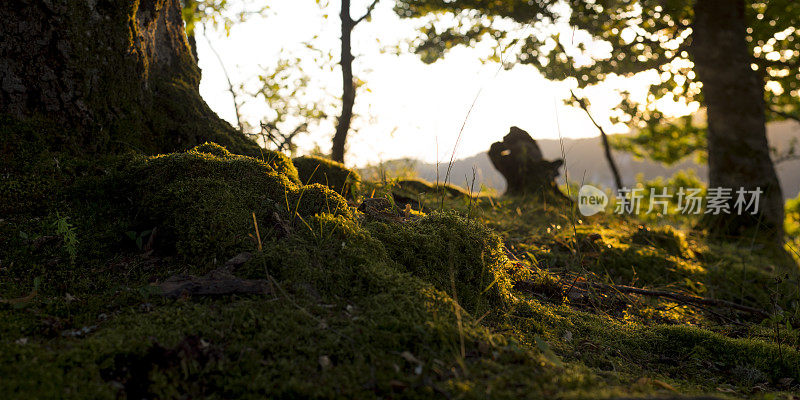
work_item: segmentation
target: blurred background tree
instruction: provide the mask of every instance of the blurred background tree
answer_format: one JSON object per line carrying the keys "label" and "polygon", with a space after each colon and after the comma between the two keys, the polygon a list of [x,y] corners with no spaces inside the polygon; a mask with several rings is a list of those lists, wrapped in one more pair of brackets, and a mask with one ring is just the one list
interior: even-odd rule
{"label": "blurred background tree", "polygon": [[[621,101],[612,122],[623,122],[638,133],[630,139],[617,142],[618,147],[665,162],[674,162],[692,153],[705,152],[708,156],[710,186],[765,190],[758,215],[724,219],[709,217],[705,224],[719,233],[737,235],[745,228],[759,226],[773,237],[781,237],[783,230],[783,203],[765,134],[767,120],[798,119],[800,115],[800,30],[800,2],[792,0],[755,1],[735,0],[657,0],[625,1],[621,0],[515,1],[490,2],[478,0],[398,0],[394,11],[403,18],[421,18],[420,34],[412,41],[412,49],[426,62],[435,62],[454,47],[488,41],[495,44],[484,59],[502,62],[508,68],[518,63],[534,65],[547,79],[559,81],[569,80],[580,90],[615,76],[630,77],[648,72],[657,76],[644,101],[639,101],[626,92],[620,92]],[[664,103],[684,105],[687,109],[705,111],[695,117],[669,118],[662,110]]]}
{"label": "blurred background tree", "polygon": [[[352,53],[352,35],[355,28],[363,22],[368,21],[379,1],[371,0],[364,5],[363,13],[355,18],[351,16],[351,2],[344,0],[339,5],[340,33],[338,61],[334,59],[334,49],[328,49],[317,34],[309,41],[300,43],[299,49],[287,44],[274,64],[261,67],[263,71],[256,78],[258,83],[254,85],[249,78],[236,83],[229,74],[224,60],[207,37],[208,45],[221,67],[226,79],[239,130],[255,138],[263,146],[290,153],[296,150],[295,138],[308,132],[311,126],[320,126],[331,121],[331,116],[337,113],[330,157],[343,162],[348,134],[353,132],[353,121],[358,117],[354,112],[355,99],[359,89],[367,90],[364,82],[354,75],[353,65],[356,58]],[[193,53],[197,59],[196,37],[211,31],[223,32],[227,37],[234,25],[255,17],[271,17],[269,5],[261,1],[249,0],[183,0],[183,15],[189,40]],[[313,81],[311,70],[332,70],[337,61],[341,68],[342,95],[338,104],[323,89],[325,85]],[[259,123],[249,123],[243,114],[242,108],[260,101],[269,108]],[[328,0],[315,0],[323,12],[322,19],[327,20],[331,6]]]}
{"label": "blurred background tree", "polygon": [[[308,57],[284,54],[278,60],[273,67],[263,68],[264,72],[257,77],[258,84],[255,91],[247,92],[247,96],[254,101],[264,102],[268,108],[258,127],[245,127],[258,140],[262,146],[284,152],[295,157],[297,148],[295,141],[298,135],[307,134],[310,126],[331,123],[331,112],[335,107],[335,99],[332,95],[322,94],[314,90],[311,76],[302,67],[310,59],[316,65],[332,65],[332,54],[317,52],[316,56]],[[240,91],[245,92],[243,84]],[[313,48],[308,43],[307,48]]]}
{"label": "blurred background tree", "polygon": [[369,19],[376,6],[380,0],[372,0],[363,14],[355,19],[351,15],[351,0],[341,0],[340,10],[341,34],[340,64],[342,71],[342,80],[343,88],[341,113],[337,121],[336,131],[333,137],[332,143],[331,158],[335,161],[344,163],[344,156],[347,136],[350,131],[356,94],[359,82],[353,73],[352,34],[354,29],[361,23]]}
{"label": "blurred background tree", "polygon": [[[330,122],[329,114],[335,106],[331,96],[316,89],[308,69],[332,68],[333,54],[319,49],[318,35],[290,50],[282,49],[273,65],[261,66],[259,74],[235,82],[228,72],[226,61],[218,52],[205,32],[212,31],[222,32],[227,36],[235,25],[256,17],[272,17],[269,6],[262,1],[248,0],[231,1],[225,0],[183,0],[183,17],[193,54],[197,57],[196,36],[203,36],[225,75],[235,114],[238,129],[254,139],[263,147],[295,155],[297,136],[308,133],[310,127]],[[263,115],[257,123],[251,123],[243,114],[248,105],[261,105],[259,113]]]}

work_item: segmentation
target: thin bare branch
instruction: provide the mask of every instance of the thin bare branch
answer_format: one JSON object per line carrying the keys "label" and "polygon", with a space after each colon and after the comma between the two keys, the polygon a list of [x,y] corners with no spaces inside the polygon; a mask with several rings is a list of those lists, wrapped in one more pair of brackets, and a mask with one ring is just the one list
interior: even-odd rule
{"label": "thin bare branch", "polygon": [[782,163],[791,161],[800,160],[800,155],[784,155],[773,160],[773,165],[778,165]]}
{"label": "thin bare branch", "polygon": [[370,16],[374,9],[380,1],[381,0],[375,0],[368,6],[367,10],[364,15],[363,15],[359,18],[353,21],[353,26],[357,25],[361,22],[366,19]]}
{"label": "thin bare branch", "polygon": [[769,111],[779,116],[784,118],[793,120],[799,123],[800,123],[800,115],[798,115],[791,113],[785,112],[780,110],[776,107],[772,105],[771,104],[768,108]]}
{"label": "thin bare branch", "polygon": [[238,129],[239,131],[243,131],[243,125],[241,120],[240,105],[235,91],[234,86],[229,76],[228,72],[220,55],[215,49],[208,38],[203,32],[201,35],[204,38],[212,52],[216,57],[221,67],[225,77],[228,84],[228,90],[232,96],[233,104],[235,111]]}
{"label": "thin bare branch", "polygon": [[572,97],[584,111],[590,120],[598,130],[599,130],[604,148],[606,158],[612,173],[617,189],[622,189],[622,183],[619,171],[613,158],[611,153],[610,146],[607,135],[603,128],[595,120],[590,112],[584,99],[578,98],[572,90],[570,92]]}

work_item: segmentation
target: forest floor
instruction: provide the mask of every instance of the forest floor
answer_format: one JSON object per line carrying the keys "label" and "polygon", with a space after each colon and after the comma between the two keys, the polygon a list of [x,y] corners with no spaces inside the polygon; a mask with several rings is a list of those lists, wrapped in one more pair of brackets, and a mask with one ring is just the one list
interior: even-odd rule
{"label": "forest floor", "polygon": [[[209,144],[191,151],[155,157],[123,156],[102,161],[102,167],[64,160],[47,175],[57,186],[45,202],[9,210],[0,223],[0,398],[734,398],[796,399],[800,390],[800,285],[795,244],[779,250],[751,239],[735,242],[709,241],[675,221],[641,220],[606,214],[582,218],[569,203],[535,198],[473,196],[456,190],[440,191],[425,184],[402,185],[397,181],[363,182],[341,177],[341,167],[320,161],[312,166],[236,156]],[[8,182],[3,195],[22,199],[26,189]],[[24,183],[45,179],[40,169],[19,180]],[[298,184],[312,180],[331,186]]]}

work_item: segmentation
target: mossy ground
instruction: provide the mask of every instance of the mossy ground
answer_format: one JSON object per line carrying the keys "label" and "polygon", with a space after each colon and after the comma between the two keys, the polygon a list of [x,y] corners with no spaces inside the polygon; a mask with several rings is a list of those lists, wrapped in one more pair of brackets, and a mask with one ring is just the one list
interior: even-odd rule
{"label": "mossy ground", "polygon": [[346,198],[354,199],[358,194],[360,189],[361,178],[358,172],[347,168],[342,164],[319,156],[308,155],[295,158],[292,162],[297,168],[301,183],[305,184],[318,183],[329,187]]}
{"label": "mossy ground", "polygon": [[[0,222],[0,391],[4,398],[239,398],[334,398],[600,398],[708,394],[725,398],[791,398],[800,381],[797,266],[778,252],[748,239],[739,244],[710,243],[691,231],[607,215],[581,219],[564,203],[545,204],[522,198],[454,197],[431,201],[426,214],[402,212],[388,218],[356,212],[337,192],[319,185],[302,186],[288,164],[234,155],[209,143],[187,152],[150,157],[131,155],[114,157],[81,169],[78,177],[51,180],[59,190],[50,197],[43,196],[36,213],[21,207]],[[153,284],[175,274],[208,272],[244,250],[255,256],[231,272],[245,279],[272,279],[274,293],[261,296],[184,297],[173,301],[156,294]],[[700,308],[662,298],[588,290],[564,293],[569,282],[618,284],[675,291],[736,302],[768,311],[768,319],[715,307]],[[367,182],[360,195],[389,196],[398,186]],[[71,226],[78,244],[59,226]]]}

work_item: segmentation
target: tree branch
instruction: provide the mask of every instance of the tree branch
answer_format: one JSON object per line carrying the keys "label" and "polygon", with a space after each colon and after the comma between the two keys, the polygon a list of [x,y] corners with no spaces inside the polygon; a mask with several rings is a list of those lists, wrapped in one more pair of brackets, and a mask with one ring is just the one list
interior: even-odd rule
{"label": "tree branch", "polygon": [[769,111],[777,115],[786,119],[790,119],[800,123],[800,115],[798,115],[787,112],[782,111],[778,109],[773,105],[769,105],[768,108]]}
{"label": "tree branch", "polygon": [[353,21],[353,26],[355,26],[370,16],[376,6],[380,1],[381,0],[373,0],[373,2],[368,6],[367,10],[364,15],[363,15],[359,18]]}
{"label": "tree branch", "polygon": [[800,160],[800,155],[783,155],[773,160],[773,164],[776,165],[776,166],[785,162]]}
{"label": "tree branch", "polygon": [[244,130],[243,125],[241,120],[240,105],[235,91],[234,86],[230,78],[227,70],[221,57],[212,45],[211,42],[205,34],[205,26],[202,35],[211,50],[216,57],[220,65],[228,84],[228,90],[232,96],[232,99],[236,117],[238,130],[241,132]]}
{"label": "tree branch", "polygon": [[613,176],[617,190],[622,189],[622,181],[617,167],[612,155],[607,135],[602,126],[597,123],[590,112],[584,99],[579,99],[571,89],[570,91],[571,95],[574,100],[586,114],[590,120],[599,131],[604,148],[605,155]]}

